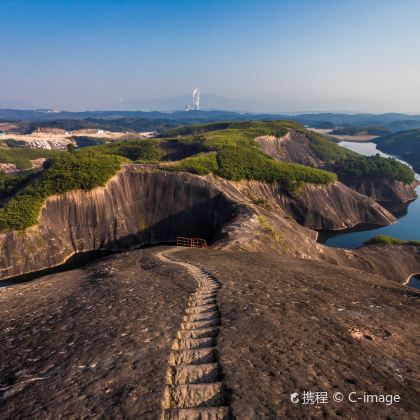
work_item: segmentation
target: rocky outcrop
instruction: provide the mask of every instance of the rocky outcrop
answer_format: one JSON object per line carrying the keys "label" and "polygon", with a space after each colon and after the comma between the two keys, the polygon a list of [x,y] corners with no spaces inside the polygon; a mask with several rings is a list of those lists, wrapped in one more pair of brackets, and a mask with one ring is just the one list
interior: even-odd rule
{"label": "rocky outcrop", "polygon": [[254,182],[232,182],[211,176],[203,177],[182,173],[160,171],[150,166],[127,165],[103,187],[88,191],[73,191],[62,195],[50,197],[43,207],[39,224],[23,232],[8,232],[0,235],[0,279],[59,265],[76,253],[100,249],[127,249],[134,246],[174,242],[177,236],[201,237],[215,243],[215,247],[245,249],[249,250],[270,249],[279,253],[307,258],[336,261],[338,257],[331,254],[330,248],[322,246],[316,242],[317,233],[297,223],[294,218],[311,227],[339,229],[359,223],[368,223],[388,224],[395,220],[388,212],[375,202],[358,194],[339,183],[326,186],[307,185],[299,196],[293,197],[282,193],[277,186]]}
{"label": "rocky outcrop", "polygon": [[11,163],[0,163],[0,172],[11,174],[11,173],[15,173],[20,171],[15,164]]}
{"label": "rocky outcrop", "polygon": [[[298,163],[318,168],[326,168],[325,162],[318,158],[312,149],[310,141],[304,134],[291,130],[284,136],[279,138],[274,136],[260,136],[255,139],[256,142],[263,151],[274,158],[280,160]],[[400,181],[383,178],[367,179],[360,180],[347,177],[337,172],[339,180],[352,189],[371,198],[376,201],[385,202],[406,203],[416,198],[417,196],[413,185],[406,184]]]}
{"label": "rocky outcrop", "polygon": [[35,133],[39,133],[56,134],[65,134],[66,130],[58,128],[48,127],[38,127],[32,132]]}
{"label": "rocky outcrop", "polygon": [[210,240],[215,232],[237,213],[237,206],[220,191],[210,186],[201,178],[179,173],[171,173],[141,170],[133,166],[127,166],[105,186],[88,191],[75,191],[51,197],[47,200],[42,210],[39,224],[23,232],[12,231],[0,235],[0,278],[8,277],[54,266],[62,263],[75,253],[99,249],[126,249],[133,246],[174,242],[177,236],[196,236]]}
{"label": "rocky outcrop", "polygon": [[377,179],[368,179],[361,181],[344,177],[339,175],[340,180],[348,186],[356,191],[369,197],[376,201],[383,202],[405,203],[413,200],[417,198],[416,190],[414,189],[415,185],[406,184],[400,181],[383,178],[379,180]]}
{"label": "rocky outcrop", "polygon": [[[10,163],[0,163],[0,172],[7,173],[15,173],[23,171],[21,169],[17,168],[16,164]],[[39,158],[31,160],[30,159],[31,167],[23,170],[34,169],[39,169],[43,167],[43,165],[47,159],[45,158]]]}
{"label": "rocky outcrop", "polygon": [[263,152],[279,160],[303,164],[309,166],[318,167],[322,166],[322,162],[313,151],[310,144],[310,140],[303,134],[292,130],[282,137],[270,136],[260,136],[255,138],[256,143],[259,145]]}
{"label": "rocky outcrop", "polygon": [[[218,186],[231,194],[238,200],[243,200],[243,196],[250,198],[252,202],[266,201],[267,205],[286,217],[290,217],[302,225],[314,229],[341,230],[362,223],[386,225],[396,222],[396,218],[379,204],[367,197],[338,182],[326,185],[307,184],[300,192],[295,195],[286,194],[275,184],[267,184],[256,181],[252,181],[233,183],[229,181],[225,181],[218,179]],[[235,194],[236,189],[242,196]]]}

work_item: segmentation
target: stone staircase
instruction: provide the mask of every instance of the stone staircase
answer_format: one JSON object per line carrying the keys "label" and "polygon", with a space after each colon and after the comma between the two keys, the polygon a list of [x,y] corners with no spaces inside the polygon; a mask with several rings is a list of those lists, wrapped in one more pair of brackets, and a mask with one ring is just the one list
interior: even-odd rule
{"label": "stone staircase", "polygon": [[226,420],[232,418],[230,409],[226,404],[222,379],[222,371],[218,361],[216,348],[217,338],[221,324],[221,317],[217,301],[217,296],[220,283],[216,278],[203,269],[192,264],[169,257],[177,248],[167,251],[163,251],[157,254],[162,261],[180,265],[187,269],[195,279],[198,285],[196,291],[190,296],[183,320],[172,346],[172,350],[169,357],[165,388],[162,400],[162,420]]}

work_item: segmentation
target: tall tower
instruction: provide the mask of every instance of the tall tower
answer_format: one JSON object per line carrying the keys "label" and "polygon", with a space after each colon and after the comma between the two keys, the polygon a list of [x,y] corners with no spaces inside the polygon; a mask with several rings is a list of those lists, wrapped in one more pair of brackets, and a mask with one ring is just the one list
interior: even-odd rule
{"label": "tall tower", "polygon": [[193,91],[192,97],[193,101],[193,110],[200,110],[200,92],[198,87],[196,87]]}

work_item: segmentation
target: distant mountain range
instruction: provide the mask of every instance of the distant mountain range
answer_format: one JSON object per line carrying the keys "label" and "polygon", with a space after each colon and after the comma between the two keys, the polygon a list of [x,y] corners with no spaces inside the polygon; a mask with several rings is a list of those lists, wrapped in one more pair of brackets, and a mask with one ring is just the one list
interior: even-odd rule
{"label": "distant mountain range", "polygon": [[9,121],[44,122],[62,120],[84,120],[88,119],[101,120],[141,119],[151,121],[159,120],[163,126],[174,126],[178,125],[219,121],[268,120],[293,120],[305,125],[310,126],[337,128],[352,126],[380,126],[394,132],[410,129],[420,128],[420,115],[412,115],[396,113],[376,114],[352,114],[330,113],[286,114],[274,114],[270,113],[260,114],[244,113],[220,110],[208,111],[177,111],[173,112],[145,111],[89,111],[79,112],[40,110],[0,109],[0,120]]}

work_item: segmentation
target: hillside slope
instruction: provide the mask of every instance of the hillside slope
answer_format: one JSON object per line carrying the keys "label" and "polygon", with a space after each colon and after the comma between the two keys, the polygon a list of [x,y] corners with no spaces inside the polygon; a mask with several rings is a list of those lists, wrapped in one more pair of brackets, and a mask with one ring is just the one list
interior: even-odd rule
{"label": "hillside slope", "polygon": [[272,136],[258,136],[255,140],[264,152],[277,159],[294,162],[325,169],[335,172],[339,180],[353,189],[372,198],[377,201],[386,201],[403,203],[416,199],[416,193],[411,183],[413,179],[405,176],[398,179],[398,172],[404,166],[396,162],[377,157],[367,158],[346,150],[333,142],[312,133],[291,130],[285,135],[280,137]]}
{"label": "hillside slope", "polygon": [[396,133],[378,138],[374,140],[378,149],[384,152],[400,157],[412,165],[416,172],[420,174],[420,129],[414,129]]}
{"label": "hillside slope", "polygon": [[[294,218],[311,227],[337,229],[361,223],[389,224],[395,220],[392,215],[370,199],[359,200],[356,193],[338,183],[325,187],[308,185],[297,197],[291,197],[272,185],[258,182],[234,182],[210,176],[204,177],[189,174],[166,172],[146,166],[128,165],[104,186],[88,191],[74,191],[50,197],[43,207],[39,224],[23,232],[13,231],[0,234],[0,279],[58,265],[75,253],[98,249],[126,249],[134,246],[174,242],[177,236],[193,236],[215,241],[216,247],[255,250],[270,249],[279,253],[307,258],[323,259],[335,263],[346,263],[371,271],[372,264],[367,263],[365,258],[323,246],[316,242],[317,233],[298,224]],[[406,278],[416,264],[416,258],[411,262],[405,257],[407,264],[405,272],[397,274]],[[324,200],[318,200],[321,193]]]}

